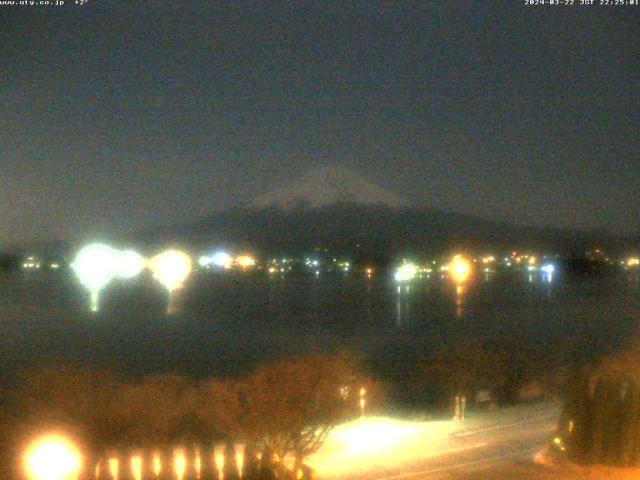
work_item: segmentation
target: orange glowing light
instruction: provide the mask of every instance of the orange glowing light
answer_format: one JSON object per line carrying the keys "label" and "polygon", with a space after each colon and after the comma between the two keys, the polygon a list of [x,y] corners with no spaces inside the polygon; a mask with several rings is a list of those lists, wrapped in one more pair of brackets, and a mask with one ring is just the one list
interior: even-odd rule
{"label": "orange glowing light", "polygon": [[54,434],[49,434],[41,437],[36,440],[28,447],[24,457],[24,465],[26,472],[28,478],[35,480],[71,480],[76,478],[81,467],[82,462],[80,454],[77,448],[66,438],[60,435]]}
{"label": "orange glowing light", "polygon": [[111,476],[113,480],[118,480],[119,470],[119,460],[116,458],[110,458],[108,462],[109,471]]}
{"label": "orange glowing light", "polygon": [[200,480],[202,467],[200,452],[198,451],[197,450],[196,455],[194,461],[194,467],[196,474],[196,479]]}
{"label": "orange glowing light", "polygon": [[234,446],[236,462],[239,471],[238,473],[240,478],[244,477],[243,476],[244,457],[245,453],[245,445],[241,444],[238,444]]}
{"label": "orange glowing light", "polygon": [[174,469],[176,476],[178,480],[183,480],[186,470],[186,456],[182,450],[176,450],[174,453]]}
{"label": "orange glowing light", "polygon": [[224,446],[219,445],[214,448],[214,461],[219,474],[219,480],[223,480],[224,476],[224,472],[223,471],[225,462],[224,453]]}
{"label": "orange glowing light", "polygon": [[256,262],[255,258],[251,256],[247,255],[241,255],[235,258],[235,263],[242,268],[245,269],[255,266]]}
{"label": "orange glowing light", "polygon": [[449,266],[450,275],[456,284],[465,283],[471,275],[471,265],[469,261],[465,258],[460,255],[453,256],[453,258]]}
{"label": "orange glowing light", "polygon": [[160,477],[159,476],[162,470],[161,460],[160,456],[157,452],[153,457],[152,464],[153,462],[153,471],[156,477]]}
{"label": "orange glowing light", "polygon": [[142,480],[142,458],[139,456],[133,456],[131,459],[131,469],[134,479],[135,480]]}

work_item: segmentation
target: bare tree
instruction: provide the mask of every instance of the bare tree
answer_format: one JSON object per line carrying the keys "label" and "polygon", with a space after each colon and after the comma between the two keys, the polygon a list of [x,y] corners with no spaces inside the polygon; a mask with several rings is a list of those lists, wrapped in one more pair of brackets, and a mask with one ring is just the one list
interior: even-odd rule
{"label": "bare tree", "polygon": [[295,456],[296,468],[301,467],[304,458],[318,450],[334,426],[345,419],[357,414],[358,406],[351,396],[345,395],[345,391],[356,392],[360,384],[355,362],[346,356],[330,357],[316,356],[293,360],[279,360],[261,366],[239,386],[243,412],[242,418],[245,430],[261,441],[263,447],[274,452],[280,460],[289,454]]}

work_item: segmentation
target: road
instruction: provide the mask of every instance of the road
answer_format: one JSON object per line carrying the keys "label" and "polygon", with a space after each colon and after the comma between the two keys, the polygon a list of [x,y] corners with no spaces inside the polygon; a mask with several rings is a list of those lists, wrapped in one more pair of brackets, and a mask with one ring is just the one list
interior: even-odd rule
{"label": "road", "polygon": [[379,452],[379,458],[394,456],[394,466],[388,466],[382,461],[366,471],[363,464],[360,471],[344,471],[331,476],[332,479],[347,478],[362,480],[413,480],[464,479],[471,473],[489,469],[499,469],[501,465],[511,464],[520,461],[530,461],[533,457],[552,437],[557,425],[559,410],[557,405],[549,403],[522,407],[514,407],[506,410],[482,414],[468,419],[453,431],[446,434],[446,440],[435,443],[423,449],[418,456],[413,447],[404,460],[402,457],[408,449],[399,449],[392,453]]}

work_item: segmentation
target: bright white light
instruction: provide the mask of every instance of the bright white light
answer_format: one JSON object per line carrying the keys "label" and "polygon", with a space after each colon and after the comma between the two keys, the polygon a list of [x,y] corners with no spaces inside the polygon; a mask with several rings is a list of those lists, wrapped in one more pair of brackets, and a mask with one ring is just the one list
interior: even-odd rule
{"label": "bright white light", "polygon": [[213,265],[214,266],[227,269],[230,268],[233,262],[233,257],[225,251],[219,251],[209,256],[202,256],[199,260],[199,264],[204,267]]}
{"label": "bright white light", "polygon": [[364,422],[354,425],[350,428],[336,433],[336,437],[344,442],[344,446],[349,450],[357,452],[369,452],[381,449],[389,445],[396,443],[399,439],[412,433],[414,428],[410,425],[395,424],[376,420],[369,422]]}
{"label": "bright white light", "polygon": [[411,263],[406,263],[397,268],[394,279],[398,282],[404,282],[413,280],[415,277],[417,272],[417,268],[415,264]]}
{"label": "bright white light", "polygon": [[126,250],[119,252],[117,252],[115,268],[117,276],[121,278],[130,279],[140,274],[144,270],[145,264],[145,260],[138,252],[131,250]]}
{"label": "bright white light", "polygon": [[71,266],[79,280],[90,292],[91,296],[91,311],[97,311],[98,305],[99,292],[117,275],[116,265],[118,255],[116,251],[110,247],[106,245],[98,243],[93,243],[81,249],[76,256]]}
{"label": "bright white light", "polygon": [[188,277],[191,271],[191,259],[186,253],[176,250],[167,250],[153,257],[150,262],[150,267],[154,278],[159,282],[170,292],[183,287],[184,282]]}
{"label": "bright white light", "polygon": [[117,255],[116,251],[107,245],[97,243],[86,246],[78,252],[72,265],[74,271],[81,282],[84,286],[93,291],[102,289],[116,274],[114,267]]}
{"label": "bright white light", "polygon": [[24,465],[28,478],[34,480],[70,480],[76,478],[81,466],[81,458],[79,452],[69,440],[59,435],[52,434],[41,437],[29,446],[24,457]]}
{"label": "bright white light", "polygon": [[555,271],[555,266],[552,264],[546,264],[542,266],[540,270],[545,273],[548,274],[553,274]]}
{"label": "bright white light", "polygon": [[375,474],[384,469],[388,469],[403,464],[414,463],[425,456],[425,451],[441,451],[449,446],[450,436],[458,427],[453,421],[435,422],[413,422],[377,417],[365,417],[336,427],[329,436],[319,451],[309,457],[305,463],[315,469],[319,477],[348,478],[367,474]]}

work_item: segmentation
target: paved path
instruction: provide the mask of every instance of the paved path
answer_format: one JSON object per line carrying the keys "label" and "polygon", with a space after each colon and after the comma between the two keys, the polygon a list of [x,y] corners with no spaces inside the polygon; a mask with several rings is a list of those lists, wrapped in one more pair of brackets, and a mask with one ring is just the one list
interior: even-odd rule
{"label": "paved path", "polygon": [[536,452],[552,438],[558,422],[559,410],[557,405],[548,403],[522,407],[515,407],[470,418],[465,422],[463,427],[449,435],[447,443],[441,443],[431,451],[425,451],[422,457],[408,459],[400,465],[389,468],[376,467],[373,471],[350,472],[332,476],[332,479],[347,478],[362,480],[412,480],[465,479],[468,474],[488,469],[497,470],[502,465],[520,461],[530,461]]}

